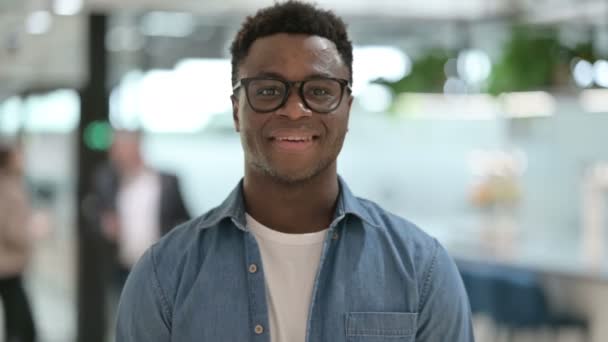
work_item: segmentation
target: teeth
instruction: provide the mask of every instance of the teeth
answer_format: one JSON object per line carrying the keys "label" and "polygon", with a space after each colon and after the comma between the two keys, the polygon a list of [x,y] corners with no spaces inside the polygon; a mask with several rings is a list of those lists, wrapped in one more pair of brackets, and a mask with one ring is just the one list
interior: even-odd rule
{"label": "teeth", "polygon": [[291,137],[281,137],[277,138],[277,140],[284,141],[298,141],[296,142],[305,141],[309,141],[313,139],[310,137],[293,137],[289,136]]}

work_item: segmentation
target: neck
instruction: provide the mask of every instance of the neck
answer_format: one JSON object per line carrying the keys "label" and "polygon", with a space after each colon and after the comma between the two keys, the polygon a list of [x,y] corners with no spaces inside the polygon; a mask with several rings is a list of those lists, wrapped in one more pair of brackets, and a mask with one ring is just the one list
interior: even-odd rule
{"label": "neck", "polygon": [[296,234],[316,232],[328,228],[333,217],[339,193],[339,185],[335,164],[309,180],[293,183],[280,182],[268,175],[252,170],[246,170],[244,179],[243,188],[247,212],[263,225],[275,230],[286,233]]}

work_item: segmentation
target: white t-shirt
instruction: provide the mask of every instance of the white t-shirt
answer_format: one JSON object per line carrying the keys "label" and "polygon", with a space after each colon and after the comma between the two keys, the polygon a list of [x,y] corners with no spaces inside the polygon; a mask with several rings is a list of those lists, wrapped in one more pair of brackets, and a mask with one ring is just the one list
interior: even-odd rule
{"label": "white t-shirt", "polygon": [[260,249],[266,284],[266,292],[269,314],[270,334],[272,342],[304,342],[306,338],[306,328],[313,287],[319,264],[323,245],[327,230],[304,234],[288,234],[276,231],[264,226],[247,214],[247,225],[255,237]]}
{"label": "white t-shirt", "polygon": [[119,259],[124,266],[129,268],[134,265],[137,261],[149,247],[159,239],[160,235],[159,218],[161,185],[159,175],[151,170],[145,170],[137,175],[121,184],[117,196],[117,211],[120,228],[118,237]]}

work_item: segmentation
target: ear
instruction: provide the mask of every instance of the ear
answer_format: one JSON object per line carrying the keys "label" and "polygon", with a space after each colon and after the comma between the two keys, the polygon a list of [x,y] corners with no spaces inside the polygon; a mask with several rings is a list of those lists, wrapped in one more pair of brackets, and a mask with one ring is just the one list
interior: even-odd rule
{"label": "ear", "polygon": [[354,96],[353,95],[349,95],[348,98],[348,103],[347,101],[348,107],[348,112],[350,115],[350,112],[354,98]]}
{"label": "ear", "polygon": [[235,129],[236,132],[240,132],[239,117],[239,112],[238,114],[239,106],[239,100],[234,94],[230,96],[230,98],[232,103],[233,121]]}
{"label": "ear", "polygon": [[[354,98],[351,93],[348,97],[347,106],[347,116],[348,120],[350,116],[350,113],[352,105]],[[348,126],[347,128],[347,133],[348,131]]]}

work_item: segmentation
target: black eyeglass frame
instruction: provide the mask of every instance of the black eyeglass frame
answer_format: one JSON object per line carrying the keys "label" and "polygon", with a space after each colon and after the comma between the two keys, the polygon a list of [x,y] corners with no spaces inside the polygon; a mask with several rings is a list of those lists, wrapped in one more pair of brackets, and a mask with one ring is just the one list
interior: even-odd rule
{"label": "black eyeglass frame", "polygon": [[[300,84],[298,94],[304,105],[309,109],[317,113],[326,114],[330,113],[336,110],[340,105],[344,96],[344,91],[345,89],[352,93],[351,82],[348,80],[340,78],[326,77],[318,77],[297,81],[290,81],[274,77],[250,77],[240,79],[233,87],[233,95],[236,95],[237,90],[242,87],[245,89],[245,96],[250,107],[255,111],[259,113],[267,113],[275,111],[284,106],[290,96],[291,90],[294,87],[298,84]],[[319,111],[311,107],[307,101],[303,93],[304,83],[311,81],[318,81],[320,80],[330,80],[338,82],[341,86],[339,99],[334,107],[325,111]],[[259,110],[253,106],[250,100],[248,88],[250,83],[259,80],[268,80],[280,82],[285,85],[286,90],[280,103],[275,108],[264,110]]]}

